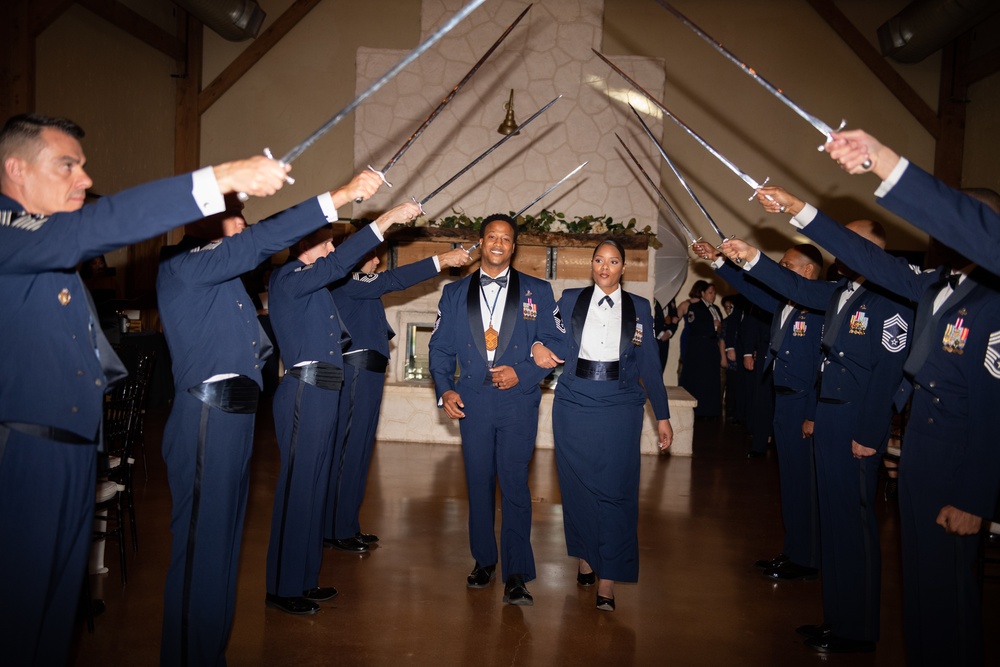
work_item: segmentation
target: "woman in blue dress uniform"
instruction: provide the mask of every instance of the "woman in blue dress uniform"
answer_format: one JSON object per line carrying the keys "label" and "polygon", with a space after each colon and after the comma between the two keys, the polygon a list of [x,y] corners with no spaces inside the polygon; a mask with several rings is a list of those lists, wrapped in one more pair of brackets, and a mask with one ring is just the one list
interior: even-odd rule
{"label": "woman in blue dress uniform", "polygon": [[685,324],[686,342],[682,356],[682,367],[680,377],[680,385],[689,391],[698,401],[695,411],[695,417],[713,418],[720,416],[722,409],[720,362],[725,363],[718,343],[722,322],[721,310],[715,305],[716,289],[709,281],[699,280],[693,286],[690,293],[692,299],[683,317]]}
{"label": "woman in blue dress uniform", "polygon": [[598,582],[597,609],[613,611],[615,581],[636,582],[638,577],[638,547],[637,538],[640,443],[647,393],[658,421],[659,448],[664,451],[673,440],[667,397],[662,380],[649,300],[621,290],[620,282],[624,268],[624,250],[616,240],[603,240],[592,257],[593,287],[566,290],[559,301],[558,312],[570,315],[564,321],[564,333],[552,351],[566,362],[554,396],[553,427],[559,480],[563,500],[565,536],[569,555],[580,559],[578,582],[585,587]]}

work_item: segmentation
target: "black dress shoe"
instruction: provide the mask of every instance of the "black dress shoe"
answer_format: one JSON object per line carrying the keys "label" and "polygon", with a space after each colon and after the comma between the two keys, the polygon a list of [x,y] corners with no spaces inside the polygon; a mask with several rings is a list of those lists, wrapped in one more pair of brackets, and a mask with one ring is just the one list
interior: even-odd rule
{"label": "black dress shoe", "polygon": [[361,553],[369,551],[369,545],[360,541],[355,537],[343,539],[324,539],[324,544],[340,550],[356,553]]}
{"label": "black dress shoe", "polygon": [[831,633],[821,637],[807,640],[805,644],[817,651],[823,653],[850,653],[871,652],[875,651],[876,645],[874,641],[862,640],[855,640],[841,637]]}
{"label": "black dress shoe", "polygon": [[810,624],[808,625],[798,626],[795,631],[799,635],[811,640],[821,638],[831,634],[831,627],[827,624]]}
{"label": "black dress shoe", "polygon": [[302,597],[308,600],[317,602],[326,601],[332,599],[338,595],[338,592],[336,588],[331,586],[332,587],[317,587],[304,591]]}
{"label": "black dress shoe", "polygon": [[615,598],[607,598],[602,596],[598,594],[596,597],[596,609],[603,611],[615,611]]}
{"label": "black dress shoe", "polygon": [[765,578],[776,581],[789,581],[802,579],[807,580],[814,580],[818,578],[819,572],[817,568],[808,567],[797,564],[791,561],[787,561],[776,567],[770,568],[764,570],[763,575]]}
{"label": "black dress shoe", "polygon": [[513,575],[507,578],[504,589],[503,602],[508,604],[520,606],[533,606],[533,598],[526,588],[522,575]]}
{"label": "black dress shoe", "polygon": [[589,573],[583,573],[578,570],[577,579],[577,583],[581,586],[586,587],[593,586],[596,582],[596,572],[592,571]]}
{"label": "black dress shoe", "polygon": [[365,544],[371,544],[379,542],[379,536],[372,534],[368,534],[361,532],[355,534],[355,539]]}
{"label": "black dress shoe", "polygon": [[483,588],[487,587],[495,576],[496,565],[482,566],[476,562],[472,571],[467,578],[467,586],[470,588]]}
{"label": "black dress shoe", "polygon": [[309,615],[317,613],[320,609],[319,605],[314,602],[303,597],[283,597],[268,593],[266,597],[265,603],[267,607],[274,608],[292,615]]}
{"label": "black dress shoe", "polygon": [[790,560],[788,556],[784,554],[779,554],[771,559],[767,560],[763,559],[755,561],[754,566],[761,569],[768,569],[778,567]]}

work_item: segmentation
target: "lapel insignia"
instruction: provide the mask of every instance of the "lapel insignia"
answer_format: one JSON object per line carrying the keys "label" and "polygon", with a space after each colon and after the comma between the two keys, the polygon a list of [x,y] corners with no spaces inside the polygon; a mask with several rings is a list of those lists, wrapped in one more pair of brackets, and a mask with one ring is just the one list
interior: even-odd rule
{"label": "lapel insignia", "polygon": [[963,354],[965,345],[969,334],[969,329],[963,326],[965,320],[959,316],[954,323],[949,323],[946,327],[942,341],[942,349],[950,353]]}
{"label": "lapel insignia", "polygon": [[797,337],[801,337],[806,335],[807,325],[804,319],[798,319],[793,324],[793,336]]}
{"label": "lapel insignia", "polygon": [[530,290],[526,290],[525,295],[526,297],[530,297],[532,296],[532,292]]}
{"label": "lapel insignia", "polygon": [[632,344],[636,346],[641,346],[642,342],[643,334],[643,324],[639,323],[637,318],[635,333],[632,340]]}
{"label": "lapel insignia", "polygon": [[65,306],[69,304],[72,297],[70,292],[68,288],[64,288],[58,293],[57,297],[61,305]]}
{"label": "lapel insignia", "polygon": [[990,375],[997,379],[1000,379],[1000,331],[996,331],[991,334],[989,338],[984,361],[984,365]]}
{"label": "lapel insignia", "polygon": [[537,317],[537,305],[533,303],[529,291],[526,294],[527,301],[522,304],[522,309],[523,317],[525,320],[534,321]]}
{"label": "lapel insignia", "polygon": [[882,341],[883,347],[893,353],[901,351],[905,348],[907,340],[907,322],[897,313],[883,322]]}
{"label": "lapel insignia", "polygon": [[859,310],[851,317],[849,327],[849,333],[857,335],[865,335],[867,330],[868,320],[863,308]]}

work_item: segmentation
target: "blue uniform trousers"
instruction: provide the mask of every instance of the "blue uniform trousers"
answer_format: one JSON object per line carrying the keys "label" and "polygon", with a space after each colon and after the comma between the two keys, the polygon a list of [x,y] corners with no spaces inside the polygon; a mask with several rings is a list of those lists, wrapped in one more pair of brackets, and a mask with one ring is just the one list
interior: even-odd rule
{"label": "blue uniform trousers", "polygon": [[353,537],[361,531],[359,516],[360,508],[364,498],[383,394],[385,376],[384,372],[376,372],[344,363],[344,386],[339,399],[339,419],[327,505],[328,518],[325,525],[327,537],[334,539],[345,539]]}
{"label": "blue uniform trousers", "polygon": [[322,558],[325,508],[337,422],[337,404],[339,391],[319,388],[287,374],[280,383],[273,399],[274,422],[280,455],[280,469],[275,495],[267,563],[267,592],[283,597],[297,597],[307,590],[317,587]]}
{"label": "blue uniform trousers", "polygon": [[0,426],[0,530],[4,543],[0,551],[0,571],[7,573],[6,604],[0,607],[0,662],[11,665],[59,665],[67,662],[89,554],[94,513],[97,447],[92,444],[67,444],[26,435]]}
{"label": "blue uniform trousers", "polygon": [[638,577],[639,554],[637,536],[640,463],[640,440],[643,422],[645,395],[637,385],[632,392],[622,390],[617,381],[590,381],[577,379],[571,383],[561,383],[557,390],[553,406],[553,429],[560,488],[563,500],[564,527],[568,555],[586,560],[601,579],[636,583]]}
{"label": "blue uniform trousers", "polygon": [[944,440],[919,432],[919,425],[910,425],[900,463],[899,488],[902,545],[904,598],[903,621],[908,666],[983,665],[983,637],[981,596],[976,574],[980,535],[960,536],[947,534],[942,526],[935,523],[938,514],[952,493],[953,469],[961,457],[953,440]]}
{"label": "blue uniform trousers", "polygon": [[778,458],[782,515],[785,532],[783,552],[794,563],[808,567],[820,568],[820,535],[818,499],[813,438],[802,438],[802,425],[809,412],[809,404],[814,398],[809,391],[792,394],[776,394],[773,425]]}
{"label": "blue uniform trousers", "polygon": [[856,425],[858,406],[821,402],[817,405],[815,435],[815,451],[820,513],[821,537],[822,583],[824,622],[830,624],[835,635],[855,640],[877,641],[879,637],[881,559],[878,528],[874,510],[879,464],[888,434],[888,422],[886,433],[875,455],[858,460],[853,457],[851,444]]}
{"label": "blue uniform trousers", "polygon": [[164,431],[163,448],[172,500],[171,529],[173,541],[171,563],[166,578],[161,656],[161,665],[224,665],[226,645],[233,621],[238,563],[248,490],[250,460],[253,442],[254,415],[229,413],[209,407],[184,390],[175,393],[173,406]]}
{"label": "blue uniform trousers", "polygon": [[530,538],[532,508],[528,479],[528,469],[534,450],[541,393],[538,389],[527,395],[514,390],[501,391],[491,385],[485,386],[478,392],[463,392],[460,384],[457,389],[462,397],[466,417],[459,420],[469,500],[469,524],[471,552],[475,560],[483,566],[497,564],[498,556],[494,525],[496,506],[496,484],[499,479],[501,495],[501,515],[500,560],[504,579],[516,574],[522,575],[525,581],[534,580],[536,573]]}

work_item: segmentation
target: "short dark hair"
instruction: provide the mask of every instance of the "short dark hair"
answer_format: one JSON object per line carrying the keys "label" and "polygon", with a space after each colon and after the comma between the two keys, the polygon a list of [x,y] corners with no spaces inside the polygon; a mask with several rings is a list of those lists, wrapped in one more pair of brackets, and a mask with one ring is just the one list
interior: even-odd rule
{"label": "short dark hair", "polygon": [[973,188],[965,188],[960,191],[981,202],[993,210],[993,212],[1000,214],[1000,194],[989,188],[984,188],[977,187]]}
{"label": "short dark hair", "polygon": [[78,140],[83,138],[85,134],[81,127],[69,119],[44,115],[36,113],[14,115],[8,119],[0,131],[0,162],[17,153],[24,150],[32,144],[36,144],[44,128],[52,128],[62,132]]}
{"label": "short dark hair", "polygon": [[791,249],[802,255],[815,265],[817,270],[815,275],[819,276],[822,272],[823,266],[823,260],[821,252],[815,245],[809,244],[799,244],[792,247]]}
{"label": "short dark hair", "polygon": [[689,292],[689,298],[701,298],[703,292],[713,285],[711,282],[703,280],[697,280],[692,286]]}
{"label": "short dark hair", "polygon": [[481,224],[479,231],[479,236],[481,240],[484,236],[485,230],[490,223],[497,221],[502,221],[507,223],[512,229],[512,241],[516,243],[518,232],[518,227],[514,219],[507,214],[497,213],[486,217]]}
{"label": "short dark hair", "polygon": [[621,243],[617,240],[611,237],[609,237],[600,241],[597,246],[596,246],[592,255],[592,259],[595,257],[598,250],[602,245],[611,245],[617,250],[622,260],[622,264],[625,265],[625,252]]}

